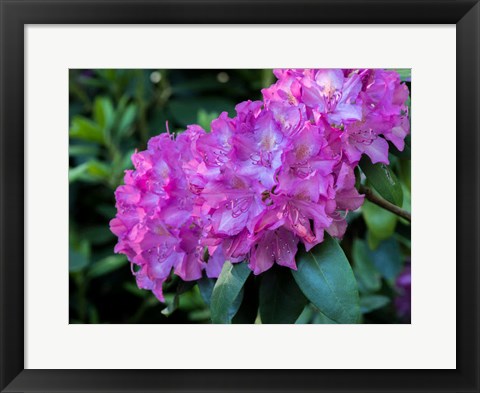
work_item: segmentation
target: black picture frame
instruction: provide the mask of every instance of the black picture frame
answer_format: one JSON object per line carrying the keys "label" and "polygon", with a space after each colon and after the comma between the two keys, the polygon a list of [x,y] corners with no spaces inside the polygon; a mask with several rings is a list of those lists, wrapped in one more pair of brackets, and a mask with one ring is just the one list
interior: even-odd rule
{"label": "black picture frame", "polygon": [[[134,392],[138,391],[179,392],[436,392],[479,392],[479,239],[479,139],[480,5],[477,0],[426,0],[387,1],[381,0],[340,0],[227,1],[92,0],[0,0],[1,24],[1,91],[0,122],[1,170],[0,207],[1,345],[0,386],[2,392]],[[456,318],[457,335],[457,370],[36,370],[24,369],[24,142],[24,25],[29,24],[168,24],[172,23],[273,24],[391,24],[456,24],[456,64],[457,70],[456,143],[457,251],[456,316],[447,312],[439,317],[439,325],[443,318]]]}

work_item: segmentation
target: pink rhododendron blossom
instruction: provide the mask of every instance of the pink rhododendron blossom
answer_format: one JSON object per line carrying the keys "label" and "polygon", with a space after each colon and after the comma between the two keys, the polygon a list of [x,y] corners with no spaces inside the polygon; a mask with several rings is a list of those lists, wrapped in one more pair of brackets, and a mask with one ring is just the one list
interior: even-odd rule
{"label": "pink rhododendron blossom", "polygon": [[380,70],[293,69],[273,71],[278,81],[262,91],[264,101],[248,101],[238,104],[233,119],[225,112],[212,122],[210,133],[193,124],[175,138],[167,133],[150,139],[147,150],[132,155],[135,170],[126,171],[123,185],[115,191],[117,214],[109,225],[119,240],[114,251],[127,255],[139,287],[150,290],[163,302],[162,285],[172,272],[186,281],[199,279],[203,275],[218,278],[224,261],[247,262],[254,274],[260,274],[276,264],[296,269],[296,257],[299,242],[308,250],[323,241],[325,232],[340,239],[346,231],[346,214],[362,206],[363,198],[355,187],[354,169],[363,155],[369,156],[372,162],[388,163],[389,140],[398,150],[403,150],[405,137],[410,132],[406,103],[409,93],[396,72]]}

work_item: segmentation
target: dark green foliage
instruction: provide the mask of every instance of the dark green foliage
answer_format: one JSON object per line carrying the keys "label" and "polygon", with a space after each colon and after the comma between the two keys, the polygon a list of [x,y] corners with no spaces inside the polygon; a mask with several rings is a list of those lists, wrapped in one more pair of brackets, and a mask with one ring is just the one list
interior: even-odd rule
{"label": "dark green foliage", "polygon": [[263,274],[261,279],[260,294],[260,315],[262,323],[268,323],[281,324],[294,323],[299,317],[308,302],[308,301],[298,286],[288,268],[274,266],[273,268]]}
{"label": "dark green foliage", "polygon": [[325,316],[338,323],[358,323],[360,319],[359,300],[357,285],[352,269],[342,249],[334,239],[325,234],[325,241],[308,252],[301,252],[297,257],[298,270],[292,272],[294,278],[303,293]]}
{"label": "dark green foliage", "polygon": [[398,206],[402,206],[403,200],[403,194],[401,184],[390,167],[384,164],[380,163],[373,164],[367,156],[364,156],[360,162],[360,167],[371,184],[380,195],[382,197],[388,201]]}
{"label": "dark green foliage", "polygon": [[210,301],[211,317],[213,323],[229,324],[237,312],[241,304],[243,296],[243,287],[251,271],[246,263],[240,263],[232,264],[229,262],[225,262],[220,275],[217,280],[213,289]]}

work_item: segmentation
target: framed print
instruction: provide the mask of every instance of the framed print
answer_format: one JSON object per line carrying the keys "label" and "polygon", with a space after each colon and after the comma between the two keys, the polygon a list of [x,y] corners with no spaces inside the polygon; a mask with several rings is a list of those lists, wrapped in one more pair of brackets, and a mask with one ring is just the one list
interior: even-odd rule
{"label": "framed print", "polygon": [[[399,324],[411,321],[410,151],[411,73],[410,69],[327,69],[196,70],[176,69],[149,70],[113,69],[69,70],[70,101],[69,182],[69,272],[71,276],[69,295],[69,322],[75,324],[134,323],[183,324],[221,323],[264,324]],[[94,102],[81,101],[91,93]],[[249,100],[259,95],[259,85],[263,100]],[[348,260],[356,260],[353,271]],[[115,91],[123,92],[119,99]]]}
{"label": "framed print", "polygon": [[478,259],[479,38],[480,6],[477,1],[389,2],[270,2],[64,1],[2,1],[1,136],[1,254],[2,391],[317,391],[478,392]]}

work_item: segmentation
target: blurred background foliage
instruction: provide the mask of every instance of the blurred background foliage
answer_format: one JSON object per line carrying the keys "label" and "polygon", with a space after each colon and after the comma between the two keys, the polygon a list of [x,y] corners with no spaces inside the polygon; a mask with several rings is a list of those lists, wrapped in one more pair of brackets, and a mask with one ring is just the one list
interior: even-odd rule
{"label": "blurred background foliage", "polygon": [[[165,294],[166,304],[160,303],[151,292],[138,289],[126,257],[112,253],[117,238],[109,231],[109,221],[116,215],[114,191],[122,182],[124,170],[132,168],[130,157],[135,149],[142,150],[150,137],[166,131],[166,122],[171,132],[182,132],[188,124],[196,123],[209,130],[211,120],[225,110],[233,117],[235,105],[241,101],[261,99],[260,89],[273,83],[275,79],[271,70],[143,70],[109,69],[87,70],[71,69],[69,76],[69,196],[70,222],[69,285],[70,323],[210,323],[210,311],[204,299],[206,292],[211,291],[208,282],[193,283],[183,282],[177,277],[166,283]],[[362,208],[348,215],[349,228],[341,244],[353,268],[358,282],[364,323],[401,323],[410,321],[409,267],[410,259],[410,223],[368,202]],[[404,152],[392,152],[390,166],[400,181],[403,191],[403,208],[410,210],[410,137]],[[331,323],[314,306],[307,305],[297,323]],[[241,323],[244,315],[251,314],[255,320],[258,298],[244,300],[234,320]],[[246,285],[253,288],[249,293],[256,294],[261,278],[251,275]],[[400,75],[410,89],[410,70],[399,70]],[[365,177],[358,171],[359,180],[365,183]]]}

